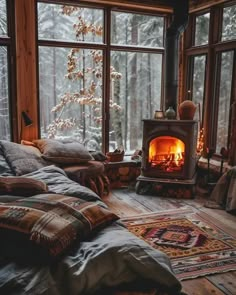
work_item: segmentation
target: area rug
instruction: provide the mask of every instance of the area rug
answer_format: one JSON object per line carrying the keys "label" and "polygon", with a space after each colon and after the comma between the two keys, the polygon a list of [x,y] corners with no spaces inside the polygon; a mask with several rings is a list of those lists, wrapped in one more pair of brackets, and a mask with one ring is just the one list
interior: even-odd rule
{"label": "area rug", "polygon": [[189,279],[212,274],[236,270],[236,239],[230,234],[225,232],[225,229],[216,226],[214,220],[208,216],[203,212],[194,212],[190,209],[178,209],[169,211],[145,214],[121,219],[126,228],[131,232],[148,243],[155,248],[164,252],[170,257],[174,273],[181,280]]}

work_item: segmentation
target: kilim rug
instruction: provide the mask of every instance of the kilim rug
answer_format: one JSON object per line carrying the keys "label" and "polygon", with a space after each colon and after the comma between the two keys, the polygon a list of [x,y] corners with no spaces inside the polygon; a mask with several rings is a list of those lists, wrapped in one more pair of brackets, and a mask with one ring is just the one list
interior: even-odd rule
{"label": "kilim rug", "polygon": [[190,209],[179,209],[177,210],[170,210],[163,212],[144,214],[132,217],[122,218],[122,221],[129,231],[145,241],[155,248],[164,252],[170,257],[173,269],[177,277],[181,280],[183,280],[211,274],[224,272],[232,270],[236,270],[236,239],[228,233],[214,224],[214,221],[210,221],[207,215],[203,212],[194,212]]}

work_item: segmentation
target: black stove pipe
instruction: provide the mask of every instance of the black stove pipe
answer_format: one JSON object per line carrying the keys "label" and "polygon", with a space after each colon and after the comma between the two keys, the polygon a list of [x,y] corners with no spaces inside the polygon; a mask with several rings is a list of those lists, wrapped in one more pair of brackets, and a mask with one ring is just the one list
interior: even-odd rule
{"label": "black stove pipe", "polygon": [[177,111],[177,106],[178,84],[178,70],[179,42],[179,38],[181,33],[186,29],[188,22],[189,0],[183,0],[181,1],[173,1],[173,20],[171,24],[167,29],[166,33],[165,46],[165,111],[171,106]]}

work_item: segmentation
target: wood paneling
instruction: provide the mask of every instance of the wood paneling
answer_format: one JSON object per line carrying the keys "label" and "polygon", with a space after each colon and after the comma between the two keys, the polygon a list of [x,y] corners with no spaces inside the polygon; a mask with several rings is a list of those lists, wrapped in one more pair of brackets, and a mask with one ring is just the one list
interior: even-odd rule
{"label": "wood paneling", "polygon": [[[19,140],[22,133],[22,138],[30,140],[31,139],[38,138],[38,132],[37,125],[38,121],[37,102],[37,89],[36,62],[35,19],[36,15],[35,6],[35,1],[31,0],[22,0],[18,1],[15,1],[15,10],[16,42],[16,77],[17,99],[18,121],[18,138]],[[22,122],[21,113],[22,111],[26,111],[34,123],[26,128]]]}

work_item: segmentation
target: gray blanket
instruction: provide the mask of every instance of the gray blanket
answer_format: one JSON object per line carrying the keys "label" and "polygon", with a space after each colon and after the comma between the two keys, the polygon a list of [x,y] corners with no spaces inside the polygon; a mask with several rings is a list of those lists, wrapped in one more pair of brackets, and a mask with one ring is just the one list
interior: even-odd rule
{"label": "gray blanket", "polygon": [[35,179],[40,180],[46,183],[48,187],[49,192],[60,194],[77,197],[81,198],[88,201],[93,201],[100,200],[100,197],[98,195],[88,188],[83,186],[67,177],[65,172],[60,168],[56,166],[52,165],[51,166],[47,166],[28,174],[25,174],[24,177],[34,178]]}
{"label": "gray blanket", "polygon": [[[114,224],[101,231],[89,241],[81,243],[80,246],[76,247],[65,257],[55,264],[40,266],[16,264],[15,262],[1,260],[0,279],[0,294],[10,294],[24,295],[28,294],[67,295],[92,294],[104,288],[113,287],[126,283],[139,282],[139,283],[152,282],[155,286],[165,290],[173,294],[179,294],[181,285],[172,272],[171,266],[169,260],[166,255],[156,250],[143,241],[132,234],[118,224]],[[103,294],[102,291],[98,294]]]}

